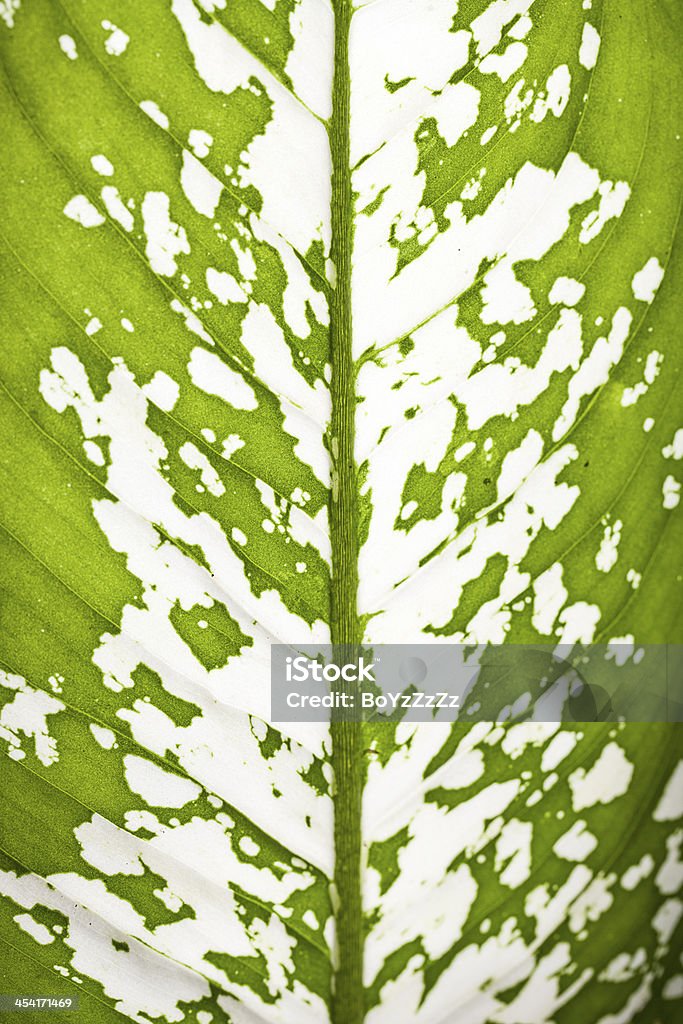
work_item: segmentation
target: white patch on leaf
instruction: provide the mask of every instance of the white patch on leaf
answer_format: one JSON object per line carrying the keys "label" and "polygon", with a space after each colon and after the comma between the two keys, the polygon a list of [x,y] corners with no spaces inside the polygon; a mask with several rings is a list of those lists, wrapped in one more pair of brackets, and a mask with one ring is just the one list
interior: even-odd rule
{"label": "white patch on leaf", "polygon": [[102,199],[109,215],[123,227],[125,231],[131,232],[134,225],[134,219],[132,214],[126,206],[120,196],[117,188],[113,186],[104,186],[101,191]]}
{"label": "white patch on leaf", "polygon": [[160,109],[157,103],[152,100],[145,100],[140,102],[139,106],[157,125],[166,130],[169,128],[169,118]]}
{"label": "white patch on leaf", "polygon": [[55,937],[46,926],[37,921],[29,914],[20,914],[14,916],[13,920],[25,933],[29,935],[39,944],[43,946],[48,945],[54,941]]}
{"label": "white patch on leaf", "polygon": [[78,53],[76,43],[72,36],[65,34],[60,35],[58,40],[60,48],[70,61],[75,61],[78,57]]}
{"label": "white patch on leaf", "polygon": [[145,233],[147,241],[145,252],[154,272],[168,277],[173,276],[177,270],[176,257],[182,254],[190,254],[190,247],[184,229],[172,221],[170,214],[170,200],[165,192],[147,192],[142,203],[142,213]]}
{"label": "white patch on leaf", "polygon": [[571,826],[554,844],[553,851],[559,858],[570,861],[583,863],[587,858],[598,846],[598,839],[586,828],[586,822],[582,820],[577,820]]}
{"label": "white patch on leaf", "polygon": [[583,67],[591,71],[596,66],[600,44],[600,36],[595,27],[588,22],[586,22],[583,27],[581,43],[579,53],[579,61]]}
{"label": "white patch on leaf", "polygon": [[15,693],[13,698],[6,703],[0,713],[0,737],[9,744],[9,756],[22,761],[25,757],[22,737],[33,741],[35,756],[47,768],[59,760],[56,741],[49,733],[48,718],[64,710],[65,706],[61,701],[39,689],[33,688],[20,676],[0,670],[0,686]]}
{"label": "white patch on leaf", "polygon": [[198,799],[202,788],[190,780],[164,770],[147,759],[134,755],[125,755],[124,760],[126,781],[131,791],[141,796],[149,806],[179,808]]}
{"label": "white patch on leaf", "polygon": [[534,600],[532,619],[532,625],[541,635],[550,635],[558,615],[568,599],[568,592],[563,583],[563,566],[559,563],[555,563],[533,581]]}
{"label": "white patch on leaf", "polygon": [[644,265],[634,276],[632,280],[632,289],[634,297],[638,300],[650,303],[654,300],[655,295],[663,279],[664,271],[659,261],[656,257],[651,257]]}
{"label": "white patch on leaf", "polygon": [[681,485],[670,473],[665,479],[662,488],[663,499],[662,504],[663,508],[670,511],[674,509],[679,505]]}
{"label": "white patch on leaf", "polygon": [[633,766],[628,760],[622,748],[613,741],[605,745],[597,759],[590,769],[578,768],[569,776],[568,780],[572,795],[572,805],[575,812],[600,804],[608,804],[626,793],[633,775]]}
{"label": "white patch on leaf", "polygon": [[66,216],[77,223],[86,228],[98,227],[105,223],[105,218],[96,208],[86,196],[81,194],[73,197],[66,205],[63,211]]}
{"label": "white patch on leaf", "polygon": [[181,184],[186,197],[197,212],[207,217],[213,217],[219,202],[223,188],[222,183],[192,154],[184,150],[183,155],[183,163],[181,171]]}
{"label": "white patch on leaf", "polygon": [[124,31],[108,20],[102,20],[101,27],[110,33],[104,43],[105,50],[109,56],[121,56],[127,48],[130,38]]}
{"label": "white patch on leaf", "polygon": [[598,570],[604,573],[609,572],[616,563],[618,556],[618,548],[621,538],[621,533],[623,525],[622,520],[617,520],[612,524],[607,524],[604,528],[603,537],[601,541],[600,547],[595,557],[595,563]]}
{"label": "white patch on leaf", "polygon": [[550,303],[556,304],[562,304],[568,307],[573,307],[578,303],[585,293],[585,285],[571,277],[561,276],[555,280],[548,297]]}
{"label": "white patch on leaf", "polygon": [[95,154],[91,159],[91,164],[94,170],[100,175],[108,177],[114,175],[114,168],[108,158],[102,154]]}
{"label": "white patch on leaf", "polygon": [[246,410],[256,410],[258,404],[255,391],[239,372],[233,369],[215,353],[196,346],[192,350],[188,367],[188,373],[194,385],[206,393],[217,396],[234,408]]}

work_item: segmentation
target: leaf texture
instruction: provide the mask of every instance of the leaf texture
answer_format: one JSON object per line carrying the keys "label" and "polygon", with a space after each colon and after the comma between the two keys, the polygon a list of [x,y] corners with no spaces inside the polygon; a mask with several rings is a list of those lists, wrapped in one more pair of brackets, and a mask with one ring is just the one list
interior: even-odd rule
{"label": "leaf texture", "polygon": [[[679,4],[566,0],[337,0],[11,0],[2,4],[2,355],[3,691],[2,909],[6,991],[78,993],[87,1021],[190,1021],[199,1024],[360,1024],[331,994],[344,972],[334,824],[344,780],[327,728],[269,720],[269,644],[339,641],[335,609],[346,592],[358,637],[369,643],[613,643],[634,659],[641,644],[677,643],[680,631],[680,325],[681,74],[670,49],[682,26]],[[560,1024],[670,1021],[680,1012],[681,761],[677,726],[460,723],[355,727],[354,785],[364,781],[361,856],[364,1010],[368,1024]],[[345,202],[333,161],[348,146],[352,195]],[[352,437],[338,434],[340,395],[353,397]],[[354,514],[357,539],[343,546],[339,509]],[[349,84],[349,123],[338,115],[339,81]],[[339,257],[339,223],[349,229],[349,267]],[[340,69],[340,28],[349,22],[348,64]]]}

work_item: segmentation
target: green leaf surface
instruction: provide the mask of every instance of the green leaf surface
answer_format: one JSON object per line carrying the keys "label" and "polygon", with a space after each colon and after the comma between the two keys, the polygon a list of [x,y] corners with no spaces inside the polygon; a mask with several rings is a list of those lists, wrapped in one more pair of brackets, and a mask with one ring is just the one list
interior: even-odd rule
{"label": "green leaf surface", "polygon": [[5,0],[0,4],[2,172],[0,176],[2,614],[1,992],[79,995],[83,1021],[192,1022],[196,1024],[448,1024],[667,1024],[681,1013],[682,770],[679,726],[644,724],[275,724],[269,714],[271,643],[611,643],[632,662],[642,645],[681,642],[680,396],[682,255],[679,234],[683,73],[674,52],[683,17],[677,0],[373,0]]}

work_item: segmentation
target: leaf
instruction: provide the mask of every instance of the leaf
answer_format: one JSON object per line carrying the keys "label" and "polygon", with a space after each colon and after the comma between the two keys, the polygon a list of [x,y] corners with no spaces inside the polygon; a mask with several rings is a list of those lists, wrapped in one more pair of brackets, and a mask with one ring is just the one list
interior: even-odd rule
{"label": "leaf", "polygon": [[528,0],[334,3],[323,0],[13,1],[0,5],[3,57],[2,400],[8,440],[2,458],[4,798],[2,802],[3,990],[79,996],[87,1021],[295,1022],[528,1024],[672,1020],[680,1001],[680,731],[670,724],[365,725],[276,724],[269,719],[270,643],[613,643],[632,660],[641,646],[680,640],[678,329],[681,75],[669,52],[682,27],[678,5]]}

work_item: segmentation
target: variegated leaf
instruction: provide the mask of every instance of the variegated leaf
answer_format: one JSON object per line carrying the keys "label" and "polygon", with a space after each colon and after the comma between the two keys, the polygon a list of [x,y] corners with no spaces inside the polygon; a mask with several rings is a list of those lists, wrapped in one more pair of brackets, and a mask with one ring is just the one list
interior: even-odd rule
{"label": "variegated leaf", "polygon": [[269,715],[269,654],[271,642],[617,643],[631,660],[643,644],[676,643],[680,630],[680,329],[678,325],[681,78],[670,49],[683,24],[676,0],[373,0],[52,0],[0,2],[3,61],[2,285],[3,289],[3,695],[3,992],[78,994],[84,1021],[272,1022],[522,1024],[674,1020],[680,1009],[681,776],[679,734],[669,724],[355,725],[274,724]]}

